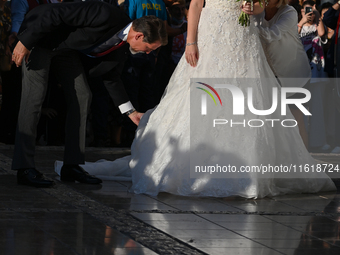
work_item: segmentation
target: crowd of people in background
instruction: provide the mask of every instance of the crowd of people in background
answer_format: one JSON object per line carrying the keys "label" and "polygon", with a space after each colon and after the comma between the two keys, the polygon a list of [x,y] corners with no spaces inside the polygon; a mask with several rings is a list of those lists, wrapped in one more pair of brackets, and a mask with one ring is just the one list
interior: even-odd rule
{"label": "crowd of people in background", "polygon": [[[299,21],[296,25],[301,41],[309,60],[312,73],[309,90],[312,96],[308,107],[313,116],[305,116],[304,121],[308,136],[308,149],[312,152],[323,152],[340,153],[340,113],[336,108],[333,96],[337,89],[331,79],[337,77],[334,71],[334,45],[335,29],[327,26],[323,21],[324,16],[334,3],[323,1],[314,2],[310,0],[305,1],[290,0],[289,4],[296,9]],[[168,44],[148,54],[142,53],[131,54],[126,62],[122,72],[122,79],[131,102],[138,112],[144,112],[154,107],[159,103],[171,76],[175,68],[185,51],[187,23],[187,14],[190,2],[185,0],[127,0],[121,3],[113,0],[108,2],[124,10],[132,20],[148,15],[153,15],[163,20],[166,24],[168,36]],[[0,0],[0,13],[1,17],[0,30],[0,66],[1,72],[0,99],[0,143],[13,144],[20,102],[21,88],[21,67],[10,65],[11,53],[15,46],[17,41],[16,37],[25,14],[40,4],[63,4],[56,0],[12,0],[8,2],[4,0]],[[129,118],[121,114],[112,102],[100,77],[88,77],[88,81],[92,94],[92,101],[87,126],[87,146],[108,147],[127,147],[131,145],[136,127]],[[37,145],[64,145],[64,128],[66,108],[58,76],[54,71],[52,62],[49,85],[38,128]]]}
{"label": "crowd of people in background", "polygon": [[299,15],[298,32],[303,45],[309,60],[312,72],[312,76],[309,89],[312,96],[308,104],[309,109],[312,115],[304,121],[308,130],[309,147],[310,151],[340,153],[340,138],[338,132],[340,126],[337,120],[340,118],[339,111],[336,109],[333,95],[336,91],[334,80],[335,76],[333,71],[334,67],[334,51],[330,51],[330,47],[335,40],[334,38],[335,34],[333,29],[327,26],[324,22],[325,14],[329,16],[328,10],[333,8],[333,3],[325,1],[321,3],[316,3],[310,0],[305,1],[301,1],[296,9]]}

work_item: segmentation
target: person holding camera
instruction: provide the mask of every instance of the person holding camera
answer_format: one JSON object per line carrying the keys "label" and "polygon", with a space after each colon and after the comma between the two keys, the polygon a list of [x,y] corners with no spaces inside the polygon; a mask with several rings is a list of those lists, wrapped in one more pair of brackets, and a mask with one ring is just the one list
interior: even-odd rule
{"label": "person holding camera", "polygon": [[315,8],[315,2],[311,0],[307,0],[302,4],[302,8],[301,11],[302,17],[299,23],[298,24],[298,32],[299,34],[304,33],[304,31],[308,30],[311,30],[306,27],[316,28],[317,33],[320,37],[324,35],[325,33],[325,29],[322,21],[318,12]]}
{"label": "person holding camera", "polygon": [[322,39],[325,34],[325,27],[319,13],[315,8],[315,1],[308,0],[303,3],[301,12],[302,14],[302,18],[298,24],[298,31],[303,45],[309,61],[312,73],[312,77],[310,86],[311,98],[308,105],[312,116],[309,117],[309,145],[310,151],[325,151],[331,148],[326,142],[326,132],[324,118],[323,100],[325,91],[325,86],[329,81],[328,76],[324,69],[325,67],[325,59],[322,45],[326,43],[327,39]]}

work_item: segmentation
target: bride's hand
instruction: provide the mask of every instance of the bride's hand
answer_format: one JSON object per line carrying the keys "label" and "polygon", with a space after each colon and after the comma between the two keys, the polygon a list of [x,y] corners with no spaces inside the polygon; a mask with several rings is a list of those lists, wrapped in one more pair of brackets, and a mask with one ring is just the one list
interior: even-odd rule
{"label": "bride's hand", "polygon": [[251,6],[250,2],[245,2],[247,3],[243,3],[241,6],[242,11],[247,14],[249,15],[253,15],[253,11],[251,10]]}
{"label": "bride's hand", "polygon": [[249,15],[257,15],[263,12],[264,10],[264,5],[263,3],[263,7],[261,7],[258,1],[256,2],[254,2],[253,6],[253,10],[250,9],[252,9],[251,7],[251,3],[249,2],[247,2],[241,5],[241,8],[243,12]]}
{"label": "bride's hand", "polygon": [[144,113],[140,113],[140,112],[135,111],[129,115],[127,116],[138,126],[141,119]]}
{"label": "bride's hand", "polygon": [[187,45],[185,51],[185,57],[187,61],[192,67],[196,67],[199,58],[199,54],[197,44],[195,43],[196,44]]}

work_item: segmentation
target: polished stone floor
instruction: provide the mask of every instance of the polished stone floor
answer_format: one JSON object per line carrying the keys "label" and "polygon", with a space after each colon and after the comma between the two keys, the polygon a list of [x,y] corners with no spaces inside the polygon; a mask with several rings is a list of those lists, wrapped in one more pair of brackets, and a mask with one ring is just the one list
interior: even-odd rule
{"label": "polished stone floor", "polygon": [[[163,193],[155,197],[144,195],[135,195],[128,192],[130,182],[105,181],[102,185],[67,184],[60,182],[53,170],[53,161],[62,159],[62,147],[38,147],[37,152],[37,166],[46,176],[55,180],[58,184],[52,189],[39,189],[17,185],[15,172],[10,169],[13,146],[0,145],[0,255],[29,254],[35,255],[80,254],[98,255],[115,254],[236,254],[244,255],[251,254],[286,254],[299,255],[340,254],[340,192],[333,192],[282,196],[255,200],[238,198],[197,198],[181,197]],[[100,149],[88,148],[86,157],[89,162],[102,158],[110,160],[129,154],[129,150],[119,149]],[[340,155],[314,154],[317,159],[340,165]]]}

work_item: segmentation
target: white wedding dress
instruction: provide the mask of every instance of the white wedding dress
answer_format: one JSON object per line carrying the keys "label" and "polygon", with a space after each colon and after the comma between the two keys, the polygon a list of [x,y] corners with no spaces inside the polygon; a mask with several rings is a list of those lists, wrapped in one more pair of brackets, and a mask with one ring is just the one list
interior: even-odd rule
{"label": "white wedding dress", "polygon": [[[220,127],[213,130],[210,122],[196,123],[190,120],[190,94],[194,88],[190,88],[190,78],[274,78],[271,70],[267,63],[255,26],[243,27],[237,23],[240,12],[240,3],[233,0],[207,0],[200,17],[198,32],[199,61],[197,67],[191,67],[182,57],[168,85],[166,93],[157,107],[145,113],[139,125],[131,150],[132,155],[112,162],[108,161],[86,164],[83,169],[103,179],[132,180],[131,192],[143,193],[155,196],[161,191],[184,196],[209,196],[216,197],[239,196],[247,198],[257,198],[292,193],[314,192],[334,190],[336,186],[325,173],[302,173],[293,175],[293,178],[277,178],[275,174],[271,174],[266,178],[260,178],[258,174],[252,173],[244,174],[239,178],[215,178],[208,174],[202,174],[195,178],[190,178],[190,159],[192,151],[206,165],[215,164],[217,157],[219,165],[248,166],[264,164],[279,165],[293,165],[316,164],[306,150],[298,132],[298,128],[273,128],[268,125],[258,128],[232,128]],[[269,109],[272,95],[272,87],[280,87],[276,82],[257,82],[250,85],[253,89],[254,105],[256,109]],[[231,107],[217,108],[209,114],[216,118],[223,116],[231,119],[233,115],[231,102],[224,100],[224,104]],[[273,112],[271,119],[283,119],[279,112]],[[246,110],[244,119],[254,119],[254,115]],[[60,172],[61,162],[56,162],[56,172]],[[225,98],[227,92],[221,91],[221,98]],[[285,118],[293,119],[290,111]],[[203,130],[207,137],[201,139]],[[196,89],[198,94],[203,92]],[[257,119],[264,116],[256,116]]]}

